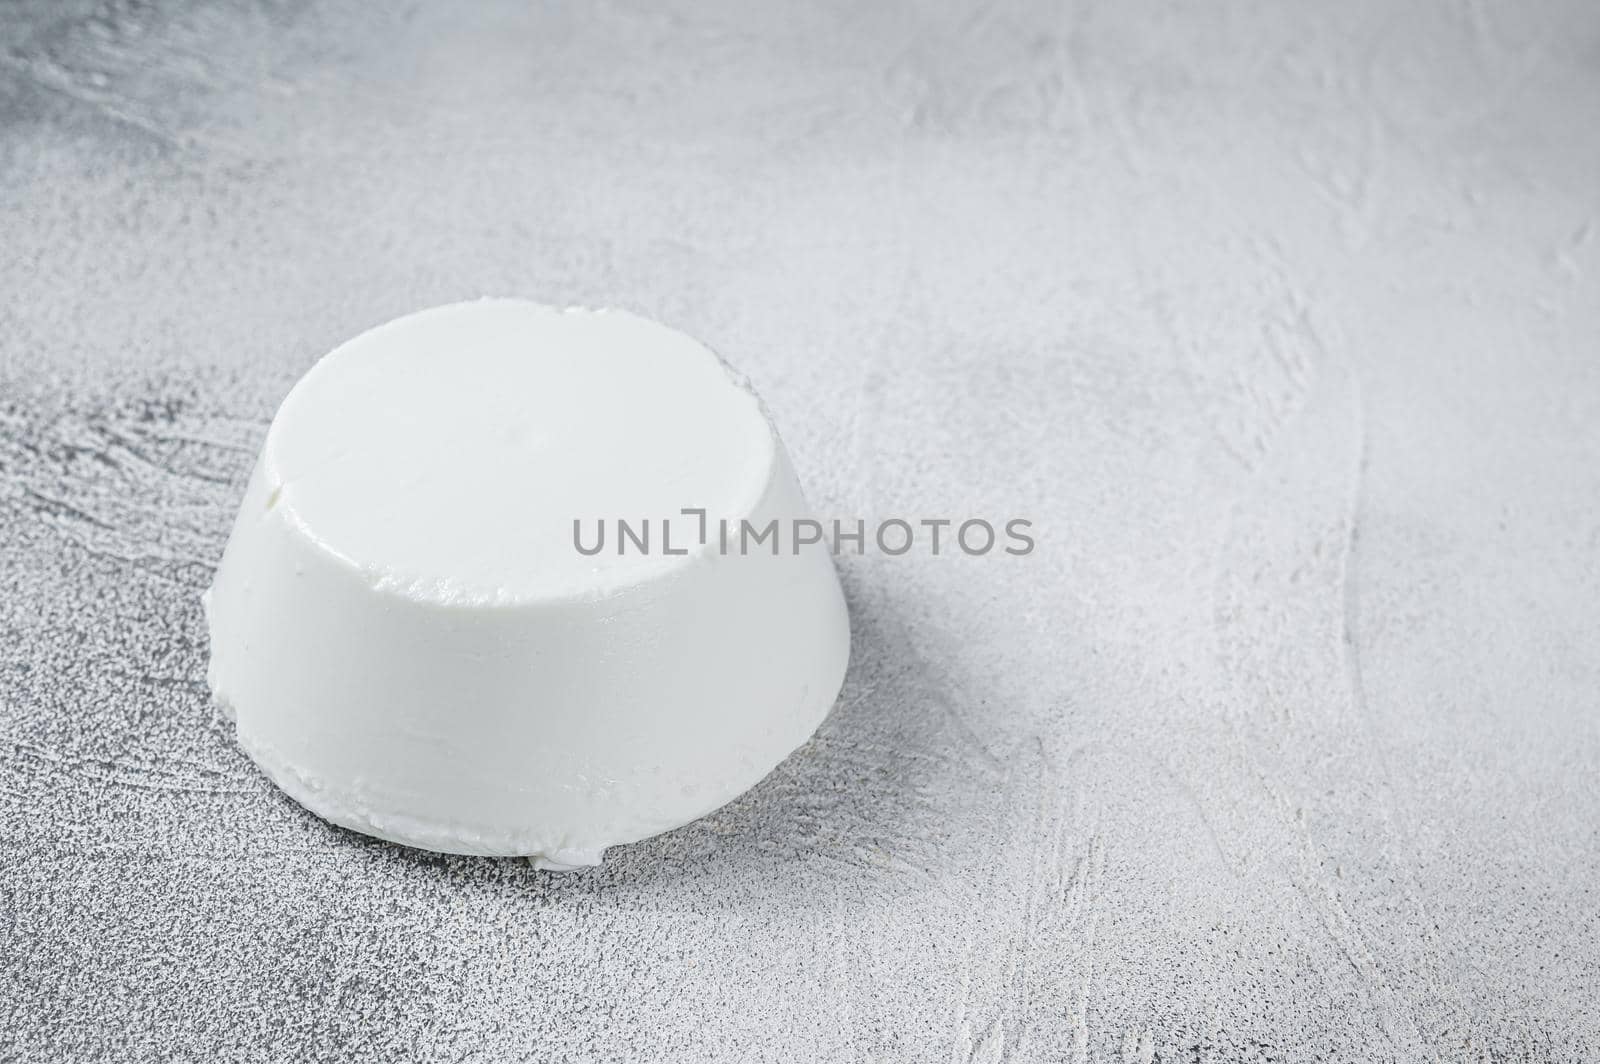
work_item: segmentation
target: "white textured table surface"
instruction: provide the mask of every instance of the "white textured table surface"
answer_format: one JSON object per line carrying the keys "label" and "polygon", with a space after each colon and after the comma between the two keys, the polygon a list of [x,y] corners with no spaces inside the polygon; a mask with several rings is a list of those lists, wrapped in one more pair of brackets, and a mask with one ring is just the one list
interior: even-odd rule
{"label": "white textured table surface", "polygon": [[[1600,1057],[1600,14],[1591,3],[1060,3],[751,5],[416,5],[46,1],[0,5],[0,1059],[1172,1060],[1576,1060]],[[1040,545],[1030,558],[846,557],[856,654],[841,702],[817,737],[743,800],[684,830],[612,853],[603,869],[555,877],[514,861],[439,858],[330,829],[279,795],[241,755],[206,697],[200,602],[265,424],[290,384],[333,343],[402,311],[486,292],[634,308],[703,337],[761,387],[822,515],[1031,517]]]}

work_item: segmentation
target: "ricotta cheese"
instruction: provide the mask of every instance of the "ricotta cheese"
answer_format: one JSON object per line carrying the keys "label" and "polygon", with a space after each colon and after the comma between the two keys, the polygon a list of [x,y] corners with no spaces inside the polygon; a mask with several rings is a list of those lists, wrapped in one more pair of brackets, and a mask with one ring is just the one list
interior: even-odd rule
{"label": "ricotta cheese", "polygon": [[[370,330],[324,356],[289,393],[271,425],[213,584],[205,596],[211,640],[210,686],[247,752],[284,791],[324,819],[383,839],[451,853],[530,856],[550,869],[598,864],[605,849],[695,820],[747,790],[812,733],[837,696],[850,649],[846,610],[831,560],[823,546],[728,551],[705,529],[722,521],[783,524],[809,516],[785,452],[759,400],[707,348],[679,332],[621,311],[556,308],[497,298],[428,309]],[[611,536],[595,551],[596,533],[624,521],[655,536]]]}

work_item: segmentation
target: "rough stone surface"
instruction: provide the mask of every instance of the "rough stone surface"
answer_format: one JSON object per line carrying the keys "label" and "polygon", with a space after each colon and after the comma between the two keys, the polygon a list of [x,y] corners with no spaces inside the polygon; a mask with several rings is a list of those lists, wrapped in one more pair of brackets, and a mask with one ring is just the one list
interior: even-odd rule
{"label": "rough stone surface", "polygon": [[[40,0],[0,6],[0,1059],[1177,1061],[1596,1060],[1600,1055],[1600,19],[1592,2],[1060,2],[568,5]],[[440,858],[331,829],[279,795],[239,752],[204,689],[205,637],[199,602],[274,405],[319,354],[361,329],[413,308],[488,293],[633,308],[701,336],[750,375],[774,411],[817,511],[830,516],[1032,518],[1039,547],[1030,557],[843,557],[856,654],[841,702],[816,738],[745,798],[682,831],[612,852],[603,869],[557,877],[515,861]]]}

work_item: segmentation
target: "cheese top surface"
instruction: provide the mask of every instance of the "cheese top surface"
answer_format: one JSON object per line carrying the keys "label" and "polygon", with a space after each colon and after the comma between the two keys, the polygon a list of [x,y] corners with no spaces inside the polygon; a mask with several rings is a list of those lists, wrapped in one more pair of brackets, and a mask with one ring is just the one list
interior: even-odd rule
{"label": "cheese top surface", "polygon": [[574,544],[574,521],[580,521],[590,548],[600,520],[614,533],[618,521],[675,519],[673,550],[698,548],[698,520],[678,514],[688,506],[736,521],[757,504],[770,474],[776,442],[760,403],[706,347],[680,332],[622,311],[554,308],[520,300],[488,299],[429,309],[369,330],[330,352],[287,396],[269,433],[262,459],[270,509],[278,508],[321,548],[357,569],[376,589],[451,605],[509,604],[606,593],[686,562],[653,540],[648,551],[619,551],[613,534],[598,554],[585,555]]}

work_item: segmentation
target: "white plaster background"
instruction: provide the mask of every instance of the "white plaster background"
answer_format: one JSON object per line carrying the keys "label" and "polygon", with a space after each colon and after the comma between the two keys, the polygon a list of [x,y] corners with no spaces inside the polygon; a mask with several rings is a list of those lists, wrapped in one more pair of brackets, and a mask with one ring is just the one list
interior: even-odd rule
{"label": "white plaster background", "polygon": [[[1600,17],[1593,3],[992,2],[983,4],[429,4],[41,1],[0,6],[0,1059],[1065,1061],[1576,1060],[1600,1057]],[[268,418],[292,381],[332,344],[397,313],[488,292],[630,307],[700,335],[755,379],[822,515],[1032,517],[1040,548],[1029,558],[848,558],[842,567],[855,618],[855,659],[841,702],[816,739],[743,800],[685,830],[612,853],[604,869],[555,878],[518,862],[438,858],[328,828],[277,794],[236,749],[205,693],[199,601]]]}

